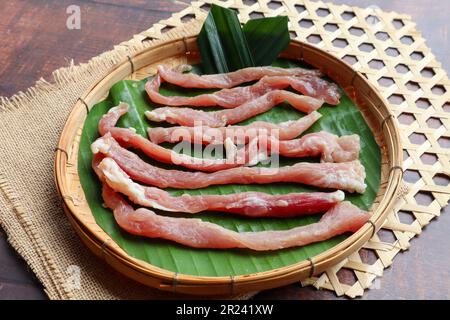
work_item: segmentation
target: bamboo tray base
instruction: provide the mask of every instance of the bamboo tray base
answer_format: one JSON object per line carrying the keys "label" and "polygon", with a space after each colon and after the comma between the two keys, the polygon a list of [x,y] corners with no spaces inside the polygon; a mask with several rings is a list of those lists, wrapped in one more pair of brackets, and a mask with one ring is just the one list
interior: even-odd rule
{"label": "bamboo tray base", "polygon": [[77,161],[79,140],[88,107],[98,102],[106,95],[113,84],[129,76],[134,79],[140,80],[155,72],[155,67],[162,63],[175,66],[184,63],[192,63],[191,59],[196,59],[196,37],[183,37],[154,46],[139,52],[118,66],[78,101],[69,117],[62,133],[58,148],[68,152],[58,154],[55,160],[56,181],[60,192],[64,200],[66,211],[80,236],[90,249],[103,258],[114,268],[137,281],[156,288],[184,293],[203,295],[215,295],[236,294],[261,290],[292,283],[304,279],[313,274],[324,271],[357,250],[378,230],[392,206],[392,200],[395,196],[401,179],[401,149],[398,128],[384,101],[362,75],[354,71],[349,65],[310,45],[293,41],[283,56],[304,61],[323,71],[345,89],[351,98],[355,100],[382,150],[381,186],[371,211],[372,215],[371,221],[350,237],[334,247],[305,261],[274,270],[253,274],[224,277],[205,277],[185,275],[167,271],[131,257],[112,240],[96,223],[82,191],[77,172]]}
{"label": "bamboo tray base", "polygon": [[[115,50],[115,59],[125,61],[130,53],[176,37],[193,35],[199,31],[200,23],[195,22],[205,19],[209,4],[215,3],[236,9],[243,23],[255,14],[267,16],[286,15],[291,19],[289,27],[292,38],[312,43],[319,47],[352,64],[353,68],[365,76],[389,102],[389,109],[399,120],[404,160],[402,166],[407,175],[410,169],[420,174],[418,179],[405,181],[381,230],[365,243],[361,250],[352,254],[324,272],[304,280],[301,284],[334,291],[337,295],[360,296],[371,286],[376,278],[382,276],[384,269],[391,265],[397,253],[408,249],[412,238],[421,233],[422,228],[438,216],[450,198],[448,184],[437,183],[436,176],[448,181],[450,157],[446,143],[450,137],[449,122],[450,81],[415,26],[410,16],[370,8],[366,9],[305,0],[292,1],[286,0],[280,2],[280,6],[269,5],[270,0],[260,0],[248,5],[239,0],[218,1],[214,0],[195,1],[187,8],[156,24],[147,30],[135,35],[133,39],[117,46]],[[410,142],[409,137],[414,134],[425,136],[425,142],[419,145]],[[431,165],[422,162],[421,157],[426,153],[436,157],[437,161]],[[383,76],[392,79],[394,84],[387,87],[379,84]],[[410,91],[407,86],[410,81],[420,84],[420,91]],[[341,278],[343,271],[349,272],[355,280],[350,283]],[[417,200],[421,194],[431,195],[431,202],[423,203]],[[421,74],[427,68],[434,72],[434,76],[425,77]],[[440,125],[434,129],[427,126],[430,120],[437,121]],[[406,75],[397,70],[400,64],[410,70]],[[413,222],[403,222],[400,216],[407,214]],[[312,27],[302,27],[301,20],[308,20]],[[407,44],[403,43],[405,35],[411,37],[413,42]],[[383,237],[388,232],[394,240]],[[418,102],[425,102],[426,109]],[[329,15],[318,14],[319,10]],[[342,46],[342,39],[348,41]],[[370,254],[374,259],[366,258]]]}

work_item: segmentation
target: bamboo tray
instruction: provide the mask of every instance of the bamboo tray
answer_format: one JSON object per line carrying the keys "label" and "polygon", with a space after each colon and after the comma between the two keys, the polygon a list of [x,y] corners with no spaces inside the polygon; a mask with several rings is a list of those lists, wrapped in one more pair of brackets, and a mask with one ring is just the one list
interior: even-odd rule
{"label": "bamboo tray", "polygon": [[66,122],[58,144],[59,151],[55,158],[55,179],[67,216],[84,243],[96,254],[121,273],[144,284],[164,290],[199,295],[219,295],[238,294],[286,285],[320,273],[357,251],[369,240],[381,226],[392,207],[402,178],[402,151],[399,132],[395,118],[390,113],[386,102],[365,77],[343,61],[311,45],[293,40],[288,48],[282,55],[291,59],[303,60],[307,63],[320,69],[342,87],[358,106],[381,148],[381,182],[376,199],[371,209],[372,217],[360,230],[332,248],[307,260],[281,268],[252,274],[224,277],[203,277],[180,274],[159,268],[130,256],[113,241],[97,224],[90,210],[81,187],[77,171],[78,148],[83,125],[89,108],[104,98],[113,84],[126,78],[141,79],[154,72],[155,66],[161,63],[182,63],[198,57],[195,37],[184,37],[156,45],[140,51],[126,61],[114,67],[108,75],[94,85],[76,103]]}

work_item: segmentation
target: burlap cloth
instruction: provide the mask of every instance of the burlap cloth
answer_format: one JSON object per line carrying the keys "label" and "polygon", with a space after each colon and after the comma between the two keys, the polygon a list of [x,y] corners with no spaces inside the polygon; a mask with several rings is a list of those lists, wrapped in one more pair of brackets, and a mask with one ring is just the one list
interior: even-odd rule
{"label": "burlap cloth", "polygon": [[[182,18],[187,15],[193,15],[197,19],[205,19],[207,3],[224,3],[217,0],[194,1],[191,6],[117,46],[111,51],[104,53],[85,64],[60,69],[54,72],[52,81],[39,80],[34,87],[9,99],[0,97],[0,222],[8,237],[10,243],[26,261],[43,285],[50,299],[139,299],[177,298],[181,296],[162,292],[141,285],[120,275],[89,251],[76,235],[64,213],[55,187],[53,171],[54,150],[66,119],[77,99],[93,84],[110,72],[113,66],[126,60],[128,55],[166,39],[194,34],[198,29],[199,22],[191,21],[196,27],[186,26]],[[401,127],[402,139],[409,154],[415,156],[404,166],[415,166],[426,180],[426,185],[417,183],[409,185],[409,192],[400,199],[383,227],[394,232],[396,239],[394,244],[384,243],[376,234],[363,248],[377,251],[378,259],[374,265],[364,264],[357,252],[321,275],[305,280],[303,284],[333,290],[339,295],[358,296],[389,266],[397,253],[408,248],[410,239],[421,232],[422,228],[438,215],[450,197],[448,188],[435,185],[432,178],[435,174],[444,174],[448,165],[448,152],[439,146],[438,138],[446,133],[426,129],[426,121],[431,115],[424,117],[420,108],[410,107],[417,119],[417,126]],[[442,105],[446,103],[450,89],[450,82],[408,17],[376,10],[326,4],[307,0],[283,1],[283,6],[273,9],[268,6],[269,0],[261,0],[250,6],[239,0],[230,0],[224,4],[239,10],[241,20],[246,21],[255,9],[267,16],[282,14],[287,14],[291,21],[290,30],[295,33],[297,38],[304,41],[312,31],[300,28],[298,22],[306,16],[311,17],[316,25],[331,23],[343,26],[344,36],[352,39],[353,45],[338,50],[332,45],[333,35],[322,29],[317,31],[325,41],[319,45],[340,57],[351,54],[359,59],[356,69],[365,73],[375,86],[379,76],[367,65],[374,56],[358,51],[358,42],[348,34],[348,25],[355,23],[364,28],[374,46],[384,50],[385,43],[376,39],[375,32],[363,17],[376,14],[384,22],[384,30],[397,40],[393,43],[407,56],[413,50],[420,50],[426,54],[429,63],[440,76],[426,81],[419,77],[422,66],[409,59],[404,61],[410,68],[415,79],[425,88],[423,96],[433,102],[437,117],[447,125],[449,116],[442,111]],[[394,92],[401,93],[412,107],[417,98],[415,94],[402,89],[408,79],[393,75],[397,85],[394,89],[379,87],[381,93],[387,98]],[[392,20],[402,18],[406,27],[420,46],[409,47],[401,44],[402,31],[389,26]],[[432,146],[429,150],[410,144],[407,140],[412,131],[425,135]],[[336,274],[340,268],[351,269],[357,276],[358,281],[352,285],[341,284]],[[431,167],[420,164],[419,157],[423,152],[431,152],[439,156],[440,165]],[[435,199],[428,207],[414,203],[414,195],[424,190],[432,193]],[[401,224],[396,213],[401,209],[414,212],[415,221],[412,225]],[[436,96],[431,88],[438,82],[448,89],[446,95]],[[395,66],[397,59],[384,54],[382,58],[385,64]],[[319,7],[326,9],[332,13],[325,18],[315,15]],[[74,286],[73,271],[80,270],[80,287]],[[348,22],[343,14],[351,10],[358,17]],[[402,112],[401,106],[391,105],[392,112],[397,115]],[[167,26],[173,29],[164,33]]]}
{"label": "burlap cloth", "polygon": [[[92,254],[83,244],[74,231],[65,215],[55,186],[53,169],[54,151],[65,122],[76,100],[93,84],[110,72],[112,67],[137,51],[158,42],[182,35],[187,35],[180,26],[167,33],[159,40],[141,42],[142,36],[116,46],[114,50],[104,53],[85,64],[59,69],[53,73],[52,83],[40,79],[34,87],[9,99],[1,98],[0,105],[0,222],[8,237],[9,242],[25,260],[41,282],[50,299],[135,299],[180,298],[180,296],[164,292],[144,286],[117,273],[103,261]],[[74,272],[78,267],[80,271],[80,287],[76,288],[77,283]]]}

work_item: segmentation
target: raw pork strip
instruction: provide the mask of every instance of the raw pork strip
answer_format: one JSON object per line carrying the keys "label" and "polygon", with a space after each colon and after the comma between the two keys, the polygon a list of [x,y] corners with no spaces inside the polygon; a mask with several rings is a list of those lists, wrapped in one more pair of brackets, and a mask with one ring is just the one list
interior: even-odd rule
{"label": "raw pork strip", "polygon": [[[253,164],[258,162],[259,154],[254,150],[258,147],[256,138],[248,147],[237,150],[231,140],[225,141],[225,147],[227,155],[227,159],[210,159],[191,157],[160,146],[139,135],[133,130],[129,128],[122,128],[114,127],[120,117],[128,112],[128,104],[122,103],[117,106],[110,109],[108,113],[103,116],[99,123],[99,133],[104,137],[112,137],[120,143],[129,147],[139,149],[152,158],[159,161],[172,164],[180,165],[190,169],[204,171],[216,171],[241,166],[245,164]],[[91,146],[92,153],[97,153],[106,148],[103,139],[99,137]],[[250,159],[250,154],[255,157]]]}
{"label": "raw pork strip", "polygon": [[182,73],[182,72],[191,70],[191,66],[187,65],[181,65],[175,70],[161,64],[158,68],[158,73],[162,79],[168,82],[182,87],[191,88],[231,88],[244,83],[258,80],[266,76],[303,76],[307,75],[314,76],[320,76],[323,74],[318,70],[311,70],[300,68],[282,68],[266,66],[267,67],[253,67],[240,69],[240,70],[224,74],[203,75],[199,75],[191,73]]}
{"label": "raw pork strip", "polygon": [[344,193],[340,190],[330,193],[294,193],[282,195],[271,195],[259,192],[243,192],[235,194],[219,195],[192,195],[172,196],[166,191],[153,187],[143,186],[134,182],[130,178],[118,165],[112,158],[105,158],[97,165],[105,181],[112,189],[125,195],[133,202],[139,205],[171,212],[198,213],[204,211],[217,211],[237,214],[250,217],[289,217],[314,214],[326,211],[339,202],[344,201]]}
{"label": "raw pork strip", "polygon": [[333,134],[323,131],[320,132],[308,134],[298,139],[284,141],[280,141],[273,137],[268,137],[269,146],[270,150],[272,148],[281,155],[287,157],[315,157],[321,155],[321,162],[349,162],[358,159],[360,150],[360,141],[359,136],[355,134],[339,137]]}
{"label": "raw pork strip", "polygon": [[[165,141],[174,142],[186,140],[195,143],[210,144],[208,143],[218,144],[223,143],[225,138],[231,139],[234,143],[243,144],[256,138],[265,143],[260,146],[260,149],[267,145],[266,151],[273,151],[285,157],[315,157],[321,155],[322,162],[348,162],[358,159],[360,148],[360,140],[357,134],[339,137],[335,135],[324,131],[308,134],[298,139],[293,139],[285,140],[276,137],[276,134],[283,132],[283,127],[262,122],[246,126],[232,126],[220,128],[198,127],[148,128],[148,134],[151,140],[156,143],[160,143]],[[277,130],[273,136],[270,130]],[[301,125],[296,128],[301,129]],[[304,126],[304,131],[308,128]]]}
{"label": "raw pork strip", "polygon": [[136,210],[124,200],[124,198],[106,185],[104,185],[102,194],[105,206],[113,210],[115,220],[121,228],[132,234],[153,238],[160,238],[173,241],[190,247],[201,248],[227,249],[232,248],[244,248],[261,251],[274,250],[303,246],[312,243],[326,240],[338,235],[348,232],[355,232],[371,218],[369,214],[346,201],[334,206],[323,215],[319,222],[286,230],[274,231],[244,232],[238,233],[215,224],[192,218],[176,218],[158,215],[148,209],[140,208]]}
{"label": "raw pork strip", "polygon": [[182,140],[206,144],[210,143],[217,144],[223,143],[225,138],[232,139],[233,143],[242,144],[250,140],[257,139],[263,142],[259,146],[259,150],[272,151],[286,157],[312,157],[321,156],[322,162],[348,162],[358,159],[360,150],[360,140],[357,134],[339,137],[333,134],[324,131],[308,134],[298,139],[288,140],[283,140],[271,135],[267,129],[258,129],[255,124],[255,127],[228,127],[224,128],[194,127],[152,128],[148,129],[148,133],[151,140],[157,143],[165,141],[176,142]]}
{"label": "raw pork strip", "polygon": [[147,132],[149,137],[152,142],[159,144],[163,142],[169,142],[190,141],[194,143],[211,144],[223,144],[226,138],[230,138],[235,143],[239,144],[248,143],[250,137],[254,136],[263,132],[270,134],[275,133],[279,140],[289,140],[293,139],[301,134],[305,131],[321,117],[321,114],[314,110],[313,112],[297,120],[288,121],[275,124],[270,122],[256,121],[244,126],[230,126],[218,128],[213,128],[205,126],[192,127],[182,126],[165,128],[161,127],[149,128]]}
{"label": "raw pork strip", "polygon": [[100,135],[102,136],[109,132],[110,132],[111,129],[115,128],[116,125],[119,119],[128,112],[129,106],[127,103],[121,102],[120,101],[119,105],[113,107],[109,109],[107,113],[102,116],[99,122],[98,129]]}
{"label": "raw pork strip", "polygon": [[104,136],[101,140],[100,147],[93,153],[101,153],[111,158],[130,176],[135,180],[161,188],[197,189],[213,185],[232,184],[264,184],[278,182],[286,182],[299,183],[324,188],[337,189],[361,193],[365,192],[365,169],[358,160],[345,163],[298,163],[292,166],[286,166],[278,168],[260,168],[238,167],[211,173],[199,172],[190,172],[175,170],[168,170],[154,166],[142,160],[134,153],[129,151],[122,147],[111,137]]}
{"label": "raw pork strip", "polygon": [[240,87],[236,87],[229,89],[223,89],[214,93],[202,94],[193,97],[175,96],[165,96],[159,93],[161,82],[161,78],[158,73],[153,78],[148,80],[145,87],[147,93],[152,101],[161,104],[165,104],[169,106],[194,106],[198,107],[215,106],[220,106],[224,108],[234,108],[249,101],[257,98],[275,89],[284,89],[290,86],[302,94],[316,98],[321,99],[330,104],[335,105],[339,104],[340,94],[337,86],[318,77],[312,76],[294,77],[296,76],[285,76],[265,77],[255,84],[250,86]]}
{"label": "raw pork strip", "polygon": [[165,121],[174,124],[186,126],[191,126],[203,125],[213,127],[222,127],[228,124],[234,124],[248,119],[252,117],[265,112],[277,105],[285,101],[292,105],[296,109],[306,113],[310,113],[318,109],[323,104],[322,100],[296,94],[288,91],[280,90],[274,90],[262,96],[243,104],[236,108],[217,111],[208,112],[186,108],[163,107],[155,109],[151,111],[146,111],[145,114],[149,120],[157,122]]}

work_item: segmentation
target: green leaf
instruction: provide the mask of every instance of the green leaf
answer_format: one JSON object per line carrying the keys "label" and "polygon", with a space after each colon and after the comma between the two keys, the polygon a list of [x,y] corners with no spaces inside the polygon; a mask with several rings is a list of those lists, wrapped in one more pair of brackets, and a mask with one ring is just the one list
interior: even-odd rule
{"label": "green leaf", "polygon": [[203,25],[197,41],[202,61],[202,68],[205,73],[224,73],[236,70],[245,67],[250,67],[254,66],[253,60],[239,21],[236,12],[216,5],[212,5],[211,9]]}
{"label": "green leaf", "polygon": [[198,46],[201,54],[203,72],[209,74],[220,73],[224,73],[240,69],[246,67],[270,65],[288,45],[290,40],[287,17],[274,17],[249,20],[242,29],[237,16],[234,10],[224,8],[213,4],[197,39]]}
{"label": "green leaf", "polygon": [[245,36],[252,55],[255,66],[262,66],[269,65],[278,57],[279,53],[286,49],[290,41],[288,26],[288,18],[285,16],[279,16],[277,17],[263,18],[250,20],[244,25],[243,30]]}
{"label": "green leaf", "polygon": [[[121,81],[111,86],[109,99],[114,105],[118,105],[121,102],[126,102],[130,107],[128,113],[119,120],[118,126],[124,127],[128,127],[132,126],[135,127],[137,133],[147,138],[147,133],[148,123],[144,113],[147,109],[146,104],[148,98],[144,88],[145,84],[144,82],[128,81]],[[140,94],[136,94],[136,90],[140,92]]]}
{"label": "green leaf", "polygon": [[[150,123],[143,120],[143,111],[157,107],[147,99],[144,88],[145,81],[133,81],[125,80],[114,85],[107,100],[96,104],[89,113],[85,122],[80,143],[78,168],[81,184],[92,212],[97,222],[129,255],[170,271],[201,276],[216,276],[239,275],[270,270],[293,264],[318,254],[332,247],[345,239],[348,235],[339,236],[329,240],[301,247],[269,252],[255,252],[248,250],[215,250],[189,248],[169,241],[133,236],[121,230],[117,225],[111,211],[102,207],[101,186],[91,167],[92,156],[89,145],[98,137],[97,127],[100,117],[121,100],[130,103],[130,113],[121,120],[121,126],[131,126],[144,135]],[[366,210],[370,208],[374,200],[380,184],[380,151],[371,131],[365,122],[358,109],[350,99],[344,95],[339,106],[324,106],[318,110],[324,116],[308,131],[313,132],[323,130],[339,135],[343,135],[355,133],[361,135],[361,148],[360,159],[366,170],[368,188],[364,194],[346,194],[347,199],[361,208]],[[285,229],[316,222],[321,216],[302,217],[289,219],[253,219],[218,213],[205,212],[194,217],[218,224],[226,228],[240,232]],[[283,194],[293,192],[311,192],[319,189],[298,184],[279,183],[264,185],[236,185],[214,186],[198,190],[167,190],[175,195],[188,194],[223,194],[250,191],[260,191],[272,194]],[[304,115],[286,104],[282,104],[269,111],[247,121],[248,122],[259,120],[278,122],[296,119]],[[197,94],[199,90],[186,90],[164,84],[160,91],[165,95],[182,94]],[[273,64],[281,67],[305,66],[285,60],[278,60]],[[288,165],[305,159],[286,159],[280,158],[281,165]],[[192,214],[179,216],[192,218]],[[308,161],[317,161],[315,158]]]}

